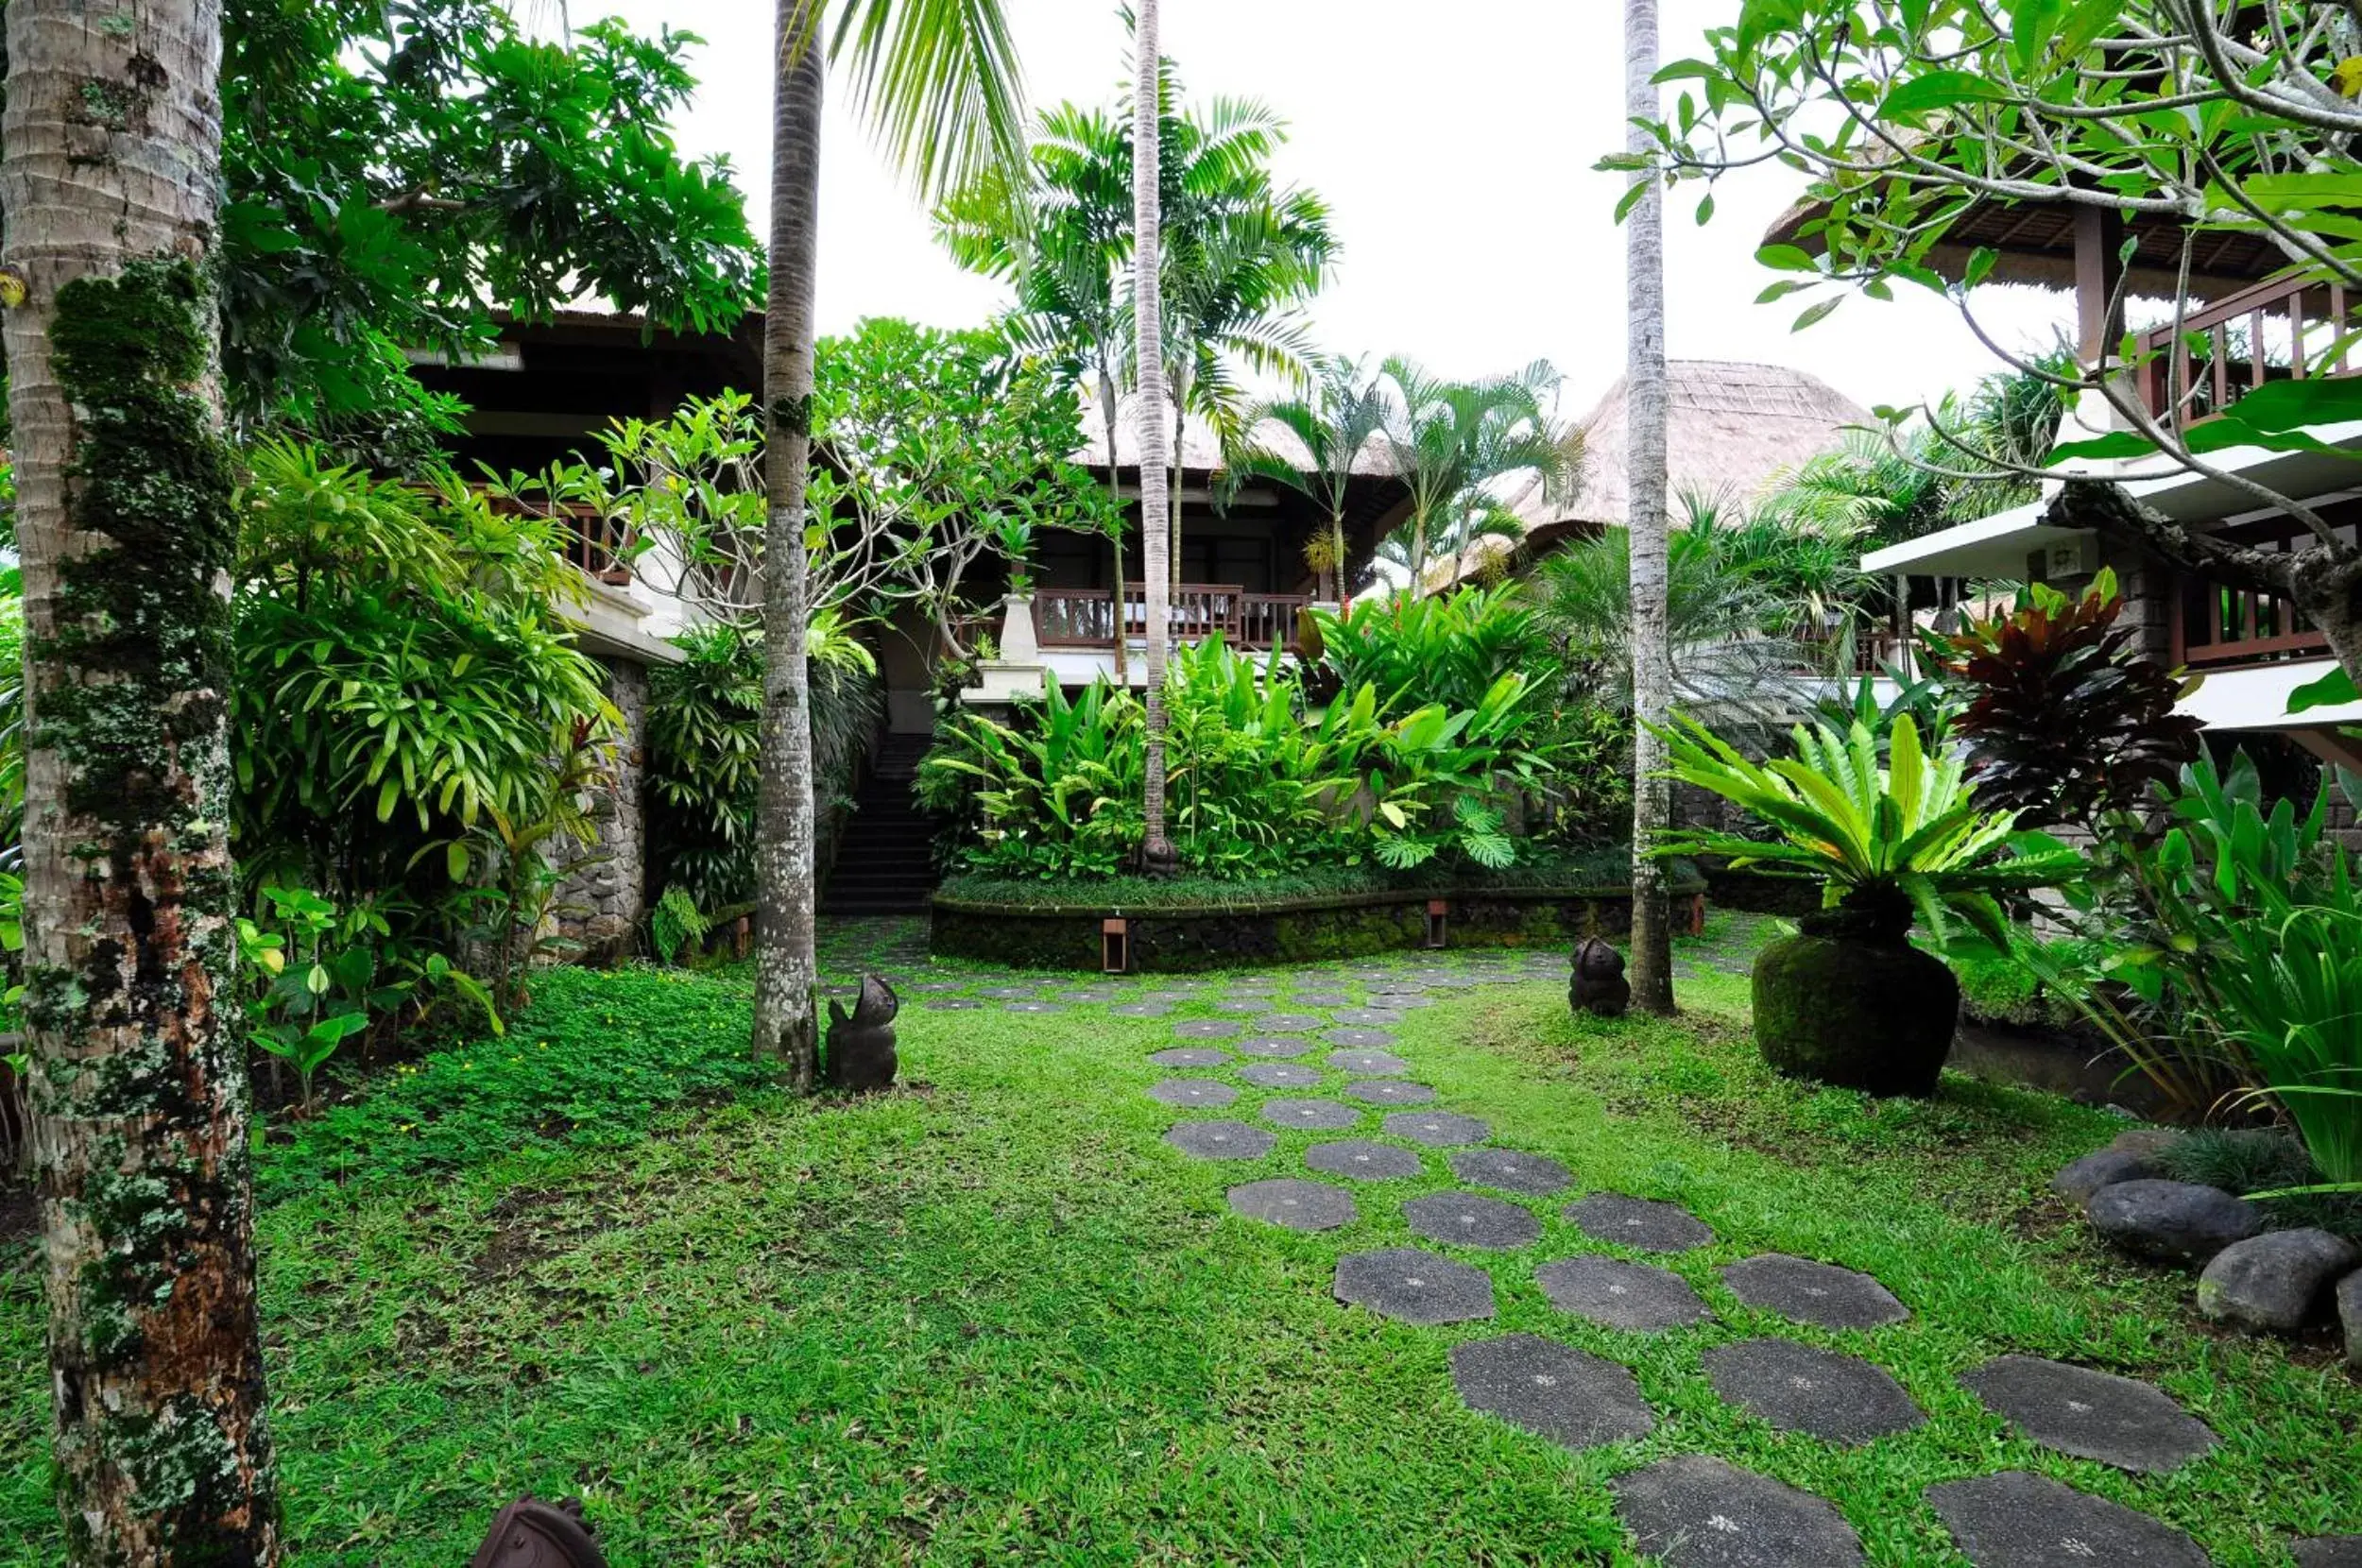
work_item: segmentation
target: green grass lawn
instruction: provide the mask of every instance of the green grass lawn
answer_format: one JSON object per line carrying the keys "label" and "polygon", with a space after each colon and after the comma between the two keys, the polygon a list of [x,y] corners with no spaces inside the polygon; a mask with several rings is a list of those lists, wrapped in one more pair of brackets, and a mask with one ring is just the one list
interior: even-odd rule
{"label": "green grass lawn", "polygon": [[[1225,1186],[1300,1169],[1307,1144],[1347,1134],[1292,1133],[1258,1165],[1198,1164],[1159,1141],[1177,1114],[1144,1096],[1177,1019],[1216,1014],[1187,1001],[1169,1018],[928,1009],[905,998],[902,1091],[856,1102],[787,1103],[752,1083],[740,1064],[747,990],[734,976],[554,974],[510,1034],[382,1083],[365,1106],[267,1150],[260,1239],[276,1428],[298,1561],[453,1568],[473,1550],[492,1508],[522,1491],[583,1496],[614,1563],[946,1562],[1604,1562],[1635,1560],[1611,1512],[1610,1476],[1670,1454],[1709,1451],[1835,1500],[1880,1564],[1960,1564],[1921,1489],[2005,1467],[2039,1470],[2194,1533],[2219,1565],[2285,1564],[2290,1536],[2362,1527],[2362,1389],[2320,1349],[2216,1337],[2194,1317],[2188,1279],[2146,1271],[2095,1247],[2045,1191],[2053,1168],[2113,1134],[2106,1115],[1951,1077],[1934,1103],[1878,1103],[1772,1080],[1743,1032],[1744,980],[1705,969],[1686,980],[1680,1022],[1572,1020],[1553,981],[1482,987],[1410,1014],[1395,1047],[1452,1109],[1489,1118],[1498,1143],[1556,1156],[1589,1188],[1679,1200],[1715,1228],[1717,1244],[1667,1260],[1718,1309],[1719,1322],[1656,1336],[1621,1335],[1552,1311],[1532,1280],[1537,1262],[1599,1250],[1542,1199],[1543,1241],[1523,1253],[1465,1255],[1494,1276],[1499,1318],[1439,1330],[1393,1323],[1330,1300],[1330,1270],[1341,1253],[1417,1242],[1398,1214],[1402,1200],[1454,1185],[1434,1152],[1422,1178],[1356,1188],[1357,1223],[1304,1236],[1228,1216]],[[2082,1361],[2150,1379],[2216,1429],[2222,1446],[2167,1477],[2136,1477],[2036,1448],[1983,1410],[1956,1375],[2006,1350]],[[1454,1341],[1528,1330],[1631,1365],[1659,1419],[1652,1437],[1575,1455],[1462,1407],[1445,1367]],[[1854,1450],[1778,1434],[1720,1404],[1699,1368],[1707,1346],[1768,1333],[1849,1350],[1887,1366],[1930,1416],[1924,1427]],[[22,1254],[0,1276],[0,1564],[54,1563],[38,1284]],[[1914,1309],[1911,1321],[1857,1335],[1798,1328],[1737,1304],[1715,1266],[1775,1250],[1871,1270]]]}

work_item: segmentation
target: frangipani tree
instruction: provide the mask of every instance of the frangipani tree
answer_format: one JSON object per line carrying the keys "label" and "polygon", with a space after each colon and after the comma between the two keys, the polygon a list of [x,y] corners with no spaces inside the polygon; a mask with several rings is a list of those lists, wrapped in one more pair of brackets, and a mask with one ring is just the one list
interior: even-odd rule
{"label": "frangipani tree", "polygon": [[[1946,295],[1976,327],[1974,288],[1994,271],[1996,253],[1957,240],[1954,230],[1977,202],[2062,204],[2110,234],[2132,224],[2170,237],[2177,254],[2141,262],[2162,283],[2178,343],[2203,253],[2231,241],[2257,242],[2293,275],[2354,291],[2362,275],[2362,52],[2353,8],[2338,0],[2272,0],[2237,4],[2149,0],[1989,6],[1970,0],[1849,1],[1748,0],[1731,24],[1709,31],[1704,54],[1666,66],[1659,78],[1680,91],[1672,114],[1616,167],[1655,167],[1673,181],[1710,181],[1738,167],[1775,162],[1805,173],[1817,213],[1758,259],[1783,274],[1763,296],[1811,298],[1800,327],[1827,315],[1853,291],[1879,299],[1905,284]],[[2070,481],[2050,505],[2054,524],[2096,529],[2227,584],[2289,597],[2325,636],[2344,670],[2340,696],[2362,667],[2362,554],[2313,508],[2217,461],[2231,447],[2304,450],[2313,428],[2362,416],[2362,381],[2336,376],[2353,342],[2331,330],[2302,335],[2263,385],[2202,421],[2160,417],[2134,385],[2147,359],[2171,410],[2189,412],[2199,389],[2183,378],[2179,349],[2146,348],[2121,326],[2137,252],[2129,238],[2107,258],[2123,275],[2072,367],[2004,354],[2069,396],[2105,407],[2121,430],[2060,446],[2051,458],[2139,457],[2214,478],[2261,507],[2285,511],[2307,532],[2291,549],[2255,549],[2178,527],[2106,483]],[[2029,479],[2041,469],[1953,450],[1959,465]]]}

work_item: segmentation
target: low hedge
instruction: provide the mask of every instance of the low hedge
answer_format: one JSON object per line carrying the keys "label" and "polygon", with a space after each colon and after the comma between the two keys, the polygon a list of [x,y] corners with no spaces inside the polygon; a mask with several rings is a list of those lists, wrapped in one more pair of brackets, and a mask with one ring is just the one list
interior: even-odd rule
{"label": "low hedge", "polygon": [[[1017,966],[1095,969],[1100,963],[1103,918],[1124,916],[1134,969],[1172,971],[1352,957],[1424,945],[1429,899],[1448,900],[1448,946],[1560,946],[1590,934],[1621,935],[1630,929],[1629,860],[1596,854],[1540,861],[1501,872],[1463,871],[1456,879],[1349,870],[1253,880],[1111,878],[1057,882],[965,877],[947,882],[933,899],[932,948],[938,955],[981,959]],[[1672,868],[1676,895],[1686,899],[1704,890],[1693,868],[1677,861]]]}

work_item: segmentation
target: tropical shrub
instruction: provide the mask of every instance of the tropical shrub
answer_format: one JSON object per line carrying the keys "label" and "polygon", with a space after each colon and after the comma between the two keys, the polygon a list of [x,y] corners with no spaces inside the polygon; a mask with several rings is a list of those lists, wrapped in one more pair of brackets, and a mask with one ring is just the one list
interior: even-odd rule
{"label": "tropical shrub", "polygon": [[422,889],[423,903],[468,881],[472,834],[493,810],[515,815],[545,784],[552,747],[581,725],[604,735],[617,723],[598,663],[579,651],[558,610],[581,591],[550,521],[499,511],[448,478],[433,490],[377,481],[288,442],[258,445],[242,492],[232,701],[236,853],[250,879],[316,888],[338,903],[412,884],[423,850],[435,849],[445,884]]}
{"label": "tropical shrub", "polygon": [[1779,837],[1764,843],[1716,830],[1686,829],[1669,834],[1660,852],[1730,856],[1734,866],[1822,881],[1825,908],[1841,911],[1861,932],[1902,931],[1915,916],[1941,946],[1958,919],[1998,945],[2008,942],[2003,898],[2055,885],[2076,875],[2083,862],[2076,852],[2044,835],[2015,831],[2015,811],[1987,809],[1977,797],[1959,758],[1923,747],[1915,723],[1907,715],[1896,720],[1882,767],[1877,738],[1858,722],[1841,735],[1824,725],[1794,729],[1795,756],[1757,765],[1693,721],[1680,716],[1665,733],[1670,776],[1727,798],[1775,829]]}
{"label": "tropical shrub", "polygon": [[2073,598],[2039,583],[2022,590],[2011,611],[1967,622],[1955,635],[1928,634],[1925,643],[1931,661],[1960,700],[1952,728],[1972,748],[1970,776],[1987,801],[2017,810],[2032,824],[2069,823],[2097,834],[2104,817],[2134,809],[2199,756],[2200,723],[2174,711],[2188,684],[2163,667],[2135,655],[2132,630],[2118,623],[2125,605],[2112,571],[2103,571],[2090,589]]}
{"label": "tropical shrub", "polygon": [[1315,612],[1322,665],[1348,690],[1369,684],[1378,690],[1380,713],[1391,714],[1432,703],[1451,708],[1472,707],[1505,674],[1519,673],[1545,689],[1557,673],[1547,633],[1516,585],[1417,599],[1402,594],[1363,598],[1340,614]]}
{"label": "tropical shrub", "polygon": [[[678,890],[708,916],[746,903],[753,898],[752,844],[760,778],[762,664],[760,633],[727,622],[690,628],[671,639],[688,656],[681,663],[651,668],[645,785],[650,802],[650,861],[653,883]],[[807,631],[816,815],[824,840],[850,807],[850,795],[880,714],[875,660],[837,610],[815,614]],[[674,942],[657,949],[668,957],[679,945]]]}
{"label": "tropical shrub", "polygon": [[[1169,793],[1176,847],[1189,871],[1242,877],[1368,860],[1405,869],[1443,856],[1500,867],[1516,857],[1504,827],[1503,796],[1546,782],[1550,750],[1529,735],[1534,713],[1523,676],[1503,673],[1463,709],[1429,702],[1387,720],[1377,685],[1365,683],[1309,713],[1300,683],[1275,650],[1260,666],[1215,638],[1176,652],[1167,684]],[[1005,724],[971,712],[948,720],[917,779],[921,802],[960,823],[954,857],[963,870],[1048,877],[1113,875],[1136,857],[1141,839],[1144,715],[1138,698],[1101,682],[1070,701],[1053,685],[1040,704]]]}

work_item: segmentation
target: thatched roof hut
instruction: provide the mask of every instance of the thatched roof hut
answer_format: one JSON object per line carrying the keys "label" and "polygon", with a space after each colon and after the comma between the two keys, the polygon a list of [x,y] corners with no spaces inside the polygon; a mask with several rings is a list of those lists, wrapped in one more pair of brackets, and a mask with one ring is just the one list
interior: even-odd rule
{"label": "thatched roof hut", "polygon": [[[1688,492],[1711,495],[1742,506],[1757,500],[1774,480],[1840,443],[1845,427],[1875,423],[1871,413],[1809,373],[1789,367],[1740,362],[1678,359],[1669,363],[1669,402],[1668,448],[1669,491],[1678,520],[1680,497]],[[1529,560],[1568,537],[1594,536],[1608,526],[1623,526],[1629,503],[1628,383],[1620,378],[1583,421],[1585,443],[1582,475],[1573,496],[1553,503],[1532,485],[1512,503],[1526,534],[1515,554]],[[1481,539],[1450,575],[1463,578],[1511,547],[1506,540]]]}

